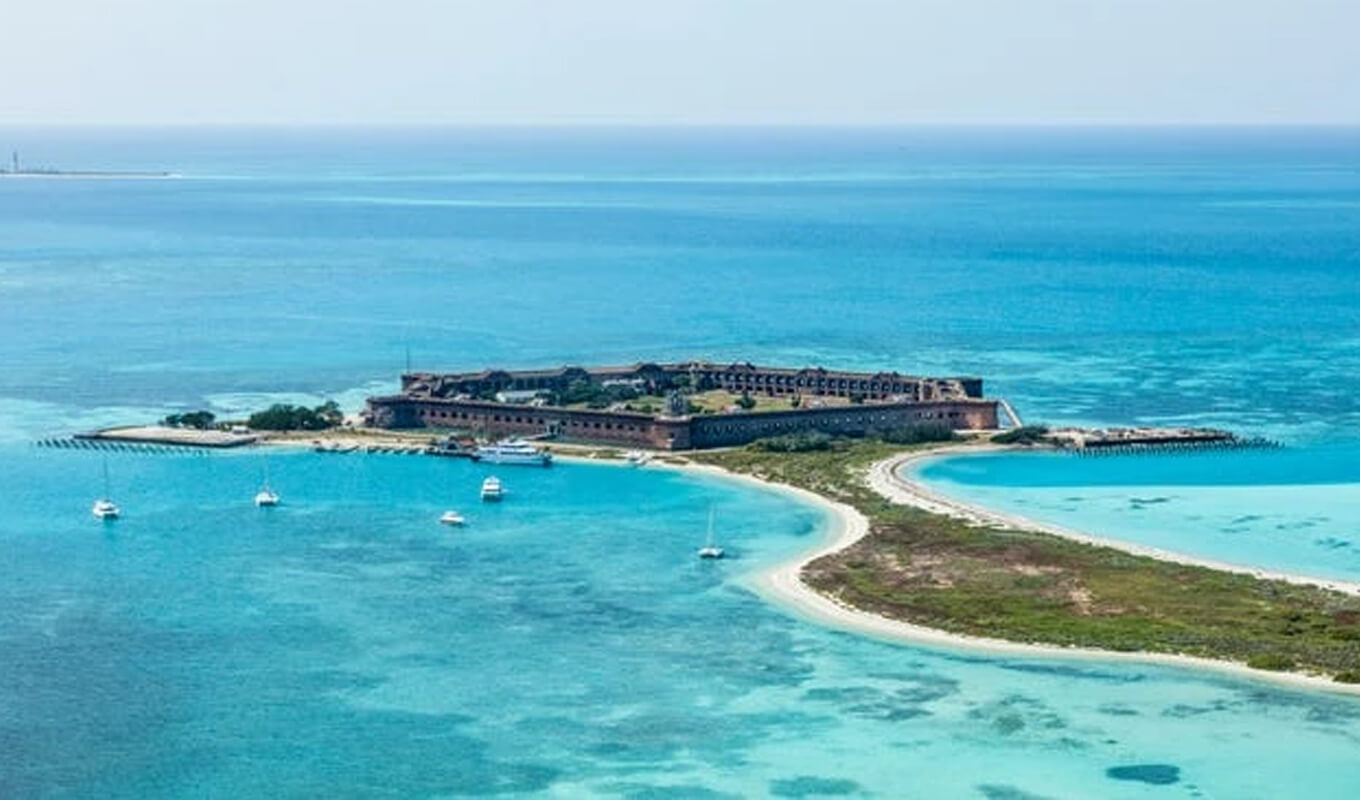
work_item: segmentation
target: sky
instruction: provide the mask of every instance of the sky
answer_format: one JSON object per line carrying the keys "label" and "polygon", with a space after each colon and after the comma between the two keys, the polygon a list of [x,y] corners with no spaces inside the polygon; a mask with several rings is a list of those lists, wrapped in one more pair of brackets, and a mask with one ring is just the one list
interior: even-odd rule
{"label": "sky", "polygon": [[6,0],[0,8],[0,124],[1220,124],[1360,124],[1360,0]]}

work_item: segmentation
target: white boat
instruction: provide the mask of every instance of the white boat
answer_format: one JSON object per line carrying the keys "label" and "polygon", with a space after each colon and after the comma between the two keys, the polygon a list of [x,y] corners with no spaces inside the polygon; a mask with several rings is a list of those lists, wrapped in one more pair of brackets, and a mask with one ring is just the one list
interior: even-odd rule
{"label": "white boat", "polygon": [[705,545],[698,550],[698,556],[702,559],[720,559],[724,557],[725,551],[720,547],[715,545],[713,541],[713,527],[714,513],[711,507],[709,513],[706,541]]}
{"label": "white boat", "polygon": [[498,478],[492,476],[485,479],[481,488],[481,499],[484,501],[499,501],[503,498],[504,492],[504,488],[501,482]]}
{"label": "white boat", "polygon": [[120,510],[118,506],[111,501],[106,499],[97,500],[93,505],[92,514],[97,518],[103,520],[108,520],[117,519],[120,515]]}
{"label": "white boat", "polygon": [[496,464],[548,466],[553,462],[551,454],[540,450],[522,439],[510,439],[492,444],[478,447],[476,451],[476,459]]}
{"label": "white boat", "polygon": [[465,519],[457,511],[449,510],[442,514],[439,521],[443,524],[453,526],[461,526],[465,524]]}
{"label": "white boat", "polygon": [[266,457],[264,464],[264,480],[261,488],[254,498],[254,502],[257,507],[270,507],[277,506],[280,501],[280,497],[269,487],[268,470],[268,462]]}
{"label": "white boat", "polygon": [[632,450],[625,453],[625,458],[632,466],[640,466],[646,464],[651,458],[650,454],[644,452],[639,450]]}
{"label": "white boat", "polygon": [[121,512],[118,506],[110,500],[109,478],[107,459],[103,460],[103,468],[104,493],[102,498],[95,501],[92,507],[92,516],[102,520],[113,520],[118,518]]}

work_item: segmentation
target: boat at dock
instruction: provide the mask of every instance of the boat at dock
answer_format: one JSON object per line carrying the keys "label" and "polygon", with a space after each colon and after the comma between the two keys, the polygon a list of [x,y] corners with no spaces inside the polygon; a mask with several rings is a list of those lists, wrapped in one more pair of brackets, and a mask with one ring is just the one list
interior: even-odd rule
{"label": "boat at dock", "polygon": [[497,477],[491,476],[485,479],[482,485],[480,495],[483,501],[491,502],[500,501],[504,495],[504,486]]}
{"label": "boat at dock", "polygon": [[551,454],[540,450],[522,439],[508,439],[494,444],[479,446],[476,451],[477,460],[495,464],[549,466],[552,462]]}

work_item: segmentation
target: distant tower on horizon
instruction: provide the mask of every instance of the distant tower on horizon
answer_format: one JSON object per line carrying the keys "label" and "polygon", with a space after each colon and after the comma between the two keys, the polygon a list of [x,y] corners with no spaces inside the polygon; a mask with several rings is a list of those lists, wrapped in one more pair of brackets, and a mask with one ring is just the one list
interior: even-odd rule
{"label": "distant tower on horizon", "polygon": [[12,150],[12,170],[16,175],[19,171],[19,158],[17,150]]}

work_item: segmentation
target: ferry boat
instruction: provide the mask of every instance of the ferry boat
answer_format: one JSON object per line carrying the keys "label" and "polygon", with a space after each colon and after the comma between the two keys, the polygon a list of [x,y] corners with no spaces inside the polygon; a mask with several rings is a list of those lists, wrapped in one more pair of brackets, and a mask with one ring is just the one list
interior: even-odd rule
{"label": "ferry boat", "polygon": [[461,526],[465,524],[465,518],[455,511],[449,510],[442,514],[439,521],[443,524],[453,526]]}
{"label": "ferry boat", "polygon": [[504,488],[501,482],[497,477],[492,476],[485,479],[481,488],[481,499],[488,502],[499,501],[503,498],[504,492]]}
{"label": "ferry boat", "polygon": [[549,466],[552,462],[552,454],[541,451],[522,439],[509,439],[489,445],[479,446],[476,452],[476,458],[481,461],[498,464]]}

